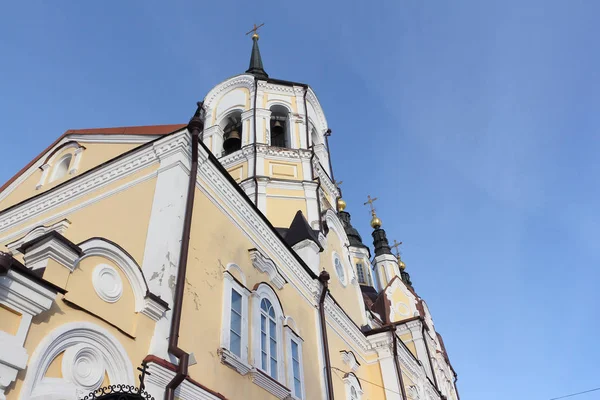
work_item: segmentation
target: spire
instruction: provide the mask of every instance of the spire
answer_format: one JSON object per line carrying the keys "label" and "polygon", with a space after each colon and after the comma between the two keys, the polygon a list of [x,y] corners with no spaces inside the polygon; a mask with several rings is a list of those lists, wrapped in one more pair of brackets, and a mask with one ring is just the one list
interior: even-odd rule
{"label": "spire", "polygon": [[365,205],[369,204],[371,210],[372,218],[370,223],[374,230],[372,234],[374,240],[373,242],[375,250],[375,257],[383,254],[392,254],[386,234],[386,233],[382,228],[381,230],[382,221],[377,217],[375,208],[373,204],[378,198],[372,198],[369,194],[368,201],[363,204]]}
{"label": "spire", "polygon": [[403,242],[398,242],[394,239],[394,243],[391,247],[396,250],[396,254],[395,255],[397,259],[399,268],[400,268],[401,278],[403,282],[407,285],[412,287],[412,283],[408,272],[406,272],[406,264],[402,261],[401,256],[401,254],[398,248],[402,243]]}
{"label": "spire", "polygon": [[258,26],[254,25],[254,28],[245,34],[247,35],[253,32],[252,38],[253,44],[250,62],[248,70],[246,72],[254,75],[258,78],[263,79],[267,79],[268,75],[264,69],[260,52],[258,44],[259,36],[257,32],[259,28],[265,24],[262,24]]}

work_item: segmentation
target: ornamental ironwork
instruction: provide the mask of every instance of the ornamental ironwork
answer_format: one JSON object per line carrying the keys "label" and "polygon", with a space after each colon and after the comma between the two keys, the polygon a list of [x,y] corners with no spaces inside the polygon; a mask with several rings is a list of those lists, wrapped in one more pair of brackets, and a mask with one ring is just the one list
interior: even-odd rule
{"label": "ornamental ironwork", "polygon": [[134,385],[118,384],[111,385],[97,389],[85,396],[82,400],[155,400],[152,396],[145,391],[145,387],[144,380],[146,375],[151,375],[147,368],[147,364],[144,360],[141,367],[136,368],[142,373],[139,376],[140,383],[139,387],[135,387]]}

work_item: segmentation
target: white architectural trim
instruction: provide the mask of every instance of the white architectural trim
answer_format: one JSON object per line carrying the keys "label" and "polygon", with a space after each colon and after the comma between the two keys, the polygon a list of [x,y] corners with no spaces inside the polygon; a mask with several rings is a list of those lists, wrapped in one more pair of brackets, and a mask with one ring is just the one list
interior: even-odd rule
{"label": "white architectural trim", "polygon": [[[223,278],[223,294],[220,349],[218,351],[222,362],[232,367],[243,375],[247,374],[251,368],[249,364],[248,356],[249,320],[248,316],[250,291],[238,283],[233,277],[229,271],[225,271]],[[231,301],[232,291],[237,292],[241,297],[242,302],[241,317],[241,334],[240,355],[236,355],[230,350],[231,306]],[[239,268],[236,264],[229,263],[228,268],[235,266]]]}
{"label": "white architectural trim", "polygon": [[357,372],[358,368],[360,365],[356,358],[355,354],[351,351],[347,351],[343,350],[341,353],[342,361],[349,367],[352,372]]}
{"label": "white architectural trim", "polygon": [[[133,368],[126,351],[116,338],[105,329],[90,322],[75,322],[65,324],[55,329],[46,335],[38,345],[32,355],[28,368],[28,372],[23,383],[20,400],[47,399],[80,398],[99,387],[104,378],[104,373],[108,374],[109,381],[125,384],[134,384]],[[57,378],[44,378],[45,374],[52,361],[65,350],[69,350],[67,361],[63,363],[63,379]],[[90,369],[91,377],[85,372]],[[103,377],[98,381],[98,376]]]}
{"label": "white architectural trim", "polygon": [[267,274],[269,276],[269,280],[279,289],[282,289],[286,281],[279,271],[273,260],[265,256],[259,251],[256,249],[249,249],[249,255],[254,267],[260,271]]}
{"label": "white architectural trim", "polygon": [[[351,373],[344,375],[343,380],[345,384],[346,394],[346,400],[358,400],[362,399],[363,391],[359,382],[355,375]],[[351,393],[353,388],[355,390],[356,396],[353,397]],[[386,399],[388,398],[386,392]]]}
{"label": "white architectural trim", "polygon": [[24,347],[24,343],[33,317],[45,311],[49,310],[56,296],[56,293],[31,280],[29,277],[11,269],[4,275],[0,276],[0,304],[21,314],[20,322],[15,335],[0,330],[0,399],[4,398],[4,391],[16,378],[18,372],[27,367],[28,354]]}
{"label": "white architectural trim", "polygon": [[67,137],[71,140],[83,143],[111,143],[134,144],[143,144],[165,135],[154,135],[116,134],[71,134]]}
{"label": "white architectural trim", "polygon": [[53,236],[49,236],[42,239],[27,249],[24,257],[25,265],[32,270],[37,270],[46,267],[50,258],[66,268],[71,272],[74,270],[79,254],[76,250],[68,246],[62,241]]}
{"label": "white architectural trim", "polygon": [[122,272],[127,278],[133,291],[135,300],[135,311],[139,312],[143,310],[145,306],[145,299],[147,288],[142,272],[135,261],[119,247],[101,238],[93,238],[78,245],[84,253],[77,261],[77,266],[86,258],[93,256],[97,256],[107,258],[120,268]]}
{"label": "white architectural trim", "polygon": [[[287,386],[290,390],[292,399],[296,399],[301,400],[306,398],[304,372],[304,365],[302,344],[303,340],[298,336],[298,332],[295,332],[292,327],[285,325],[284,328],[286,340],[287,368]],[[292,350],[292,342],[296,344],[298,349],[299,364],[300,396],[296,396],[293,367]],[[289,321],[290,317],[286,317],[286,321]]]}
{"label": "white architectural trim", "polygon": [[269,376],[261,370],[253,368],[251,372],[252,382],[263,388],[273,395],[279,399],[285,399],[291,396],[290,390],[285,386],[279,382],[274,380]]}
{"label": "white architectural trim", "polygon": [[[228,263],[225,269],[225,270],[230,272],[235,270],[241,281],[242,285],[246,286],[247,284],[246,276],[243,271],[241,267],[234,263]],[[231,274],[235,277],[236,275]]]}
{"label": "white architectural trim", "polygon": [[[176,372],[166,368],[154,362],[150,361],[148,364],[148,369],[149,373],[146,377],[145,382],[146,386],[146,390],[155,400],[159,400],[164,398],[165,389],[168,383],[172,380]],[[175,391],[175,398],[182,400],[220,400],[222,399],[185,379],[178,387]]]}
{"label": "white architectural trim", "polygon": [[[268,371],[263,371],[261,363],[261,299],[267,299],[271,303],[275,312],[276,330],[276,338],[277,352],[276,357],[277,363],[276,380],[283,385],[285,381],[285,363],[283,347],[284,338],[283,335],[283,328],[284,314],[279,300],[276,294],[271,287],[265,284],[260,284],[252,293],[252,320],[251,324],[252,338],[252,360],[251,364],[257,369],[268,375]],[[253,379],[262,380],[258,378],[253,373]],[[269,376],[270,381],[274,379]]]}
{"label": "white architectural trim", "polygon": [[[332,269],[334,270],[339,281],[343,287],[347,286],[350,279],[349,274],[348,268],[343,264],[345,264],[342,259],[337,252],[333,251],[331,255],[331,261]],[[336,261],[338,261],[341,268],[341,275],[336,265]]]}
{"label": "white architectural trim", "polygon": [[114,160],[105,166],[67,182],[55,190],[43,194],[37,197],[31,198],[17,206],[0,213],[0,233],[20,222],[62,205],[66,202],[85,195],[97,189],[119,180],[153,164],[169,153],[176,151],[184,151],[189,143],[187,131],[183,130],[178,134],[166,136],[163,140],[120,158]]}
{"label": "white architectural trim", "polygon": [[6,245],[12,255],[18,253],[17,249],[23,245],[23,244],[54,230],[62,235],[63,235],[71,223],[68,219],[63,219],[53,224],[46,226],[42,225],[38,226],[31,230],[23,237]]}
{"label": "white architectural trim", "polygon": [[119,274],[112,266],[105,264],[99,264],[94,269],[92,275],[92,281],[94,289],[100,298],[106,302],[113,303],[117,301],[121,298],[123,291],[123,284]]}

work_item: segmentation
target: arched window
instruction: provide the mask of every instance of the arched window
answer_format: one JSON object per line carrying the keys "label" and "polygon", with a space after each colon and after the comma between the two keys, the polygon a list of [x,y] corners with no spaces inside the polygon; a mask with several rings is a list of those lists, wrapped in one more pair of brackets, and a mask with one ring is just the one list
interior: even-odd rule
{"label": "arched window", "polygon": [[277,365],[278,361],[277,352],[277,322],[274,308],[271,302],[267,299],[261,299],[261,343],[261,368],[271,376],[272,378],[277,379]]}
{"label": "arched window", "polygon": [[72,154],[67,154],[58,161],[54,167],[50,181],[51,182],[63,178],[68,173],[72,158]]}
{"label": "arched window", "polygon": [[271,106],[270,133],[270,145],[277,147],[291,147],[289,119],[289,111],[284,107],[279,105]]}
{"label": "arched window", "polygon": [[253,294],[253,316],[252,320],[253,342],[252,351],[255,367],[281,384],[285,384],[285,380],[283,356],[283,311],[276,295],[271,287],[263,283],[257,288]]}
{"label": "arched window", "polygon": [[223,155],[231,154],[236,151],[241,149],[242,139],[242,124],[241,111],[235,111],[227,116],[225,120],[221,125],[223,128]]}
{"label": "arched window", "polygon": [[362,396],[363,392],[359,381],[356,376],[352,373],[347,373],[343,379],[346,387],[346,398],[349,400],[360,400]]}

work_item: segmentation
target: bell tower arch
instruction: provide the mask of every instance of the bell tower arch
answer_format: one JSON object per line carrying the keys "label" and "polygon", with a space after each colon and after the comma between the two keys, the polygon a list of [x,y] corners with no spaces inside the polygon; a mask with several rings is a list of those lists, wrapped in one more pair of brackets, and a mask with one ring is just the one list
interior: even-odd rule
{"label": "bell tower arch", "polygon": [[249,197],[267,217],[276,228],[288,228],[299,210],[313,229],[320,229],[322,216],[329,207],[334,209],[339,193],[333,181],[326,135],[330,133],[323,111],[313,90],[307,84],[270,78],[264,69],[258,43],[258,35],[255,31],[252,37],[253,43],[249,67],[246,73],[232,77],[214,87],[205,97],[206,118],[203,142],[220,161]]}

